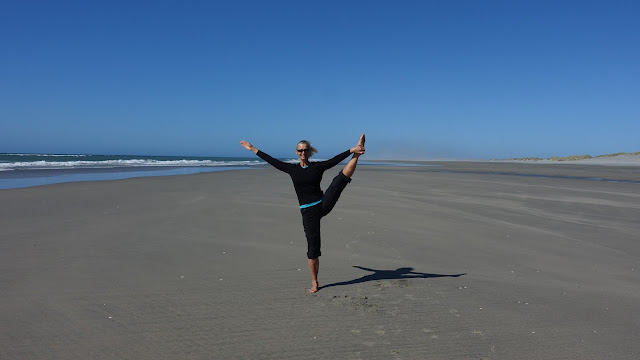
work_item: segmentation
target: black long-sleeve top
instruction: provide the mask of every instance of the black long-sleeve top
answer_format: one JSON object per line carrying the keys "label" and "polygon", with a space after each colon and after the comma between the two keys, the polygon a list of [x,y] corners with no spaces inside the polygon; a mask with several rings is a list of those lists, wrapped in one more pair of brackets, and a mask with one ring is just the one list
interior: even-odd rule
{"label": "black long-sleeve top", "polygon": [[292,180],[298,199],[300,206],[318,201],[322,199],[323,195],[320,185],[324,171],[332,168],[350,155],[350,149],[337,155],[331,159],[323,161],[311,162],[305,169],[298,163],[286,163],[274,158],[267,154],[259,150],[257,153],[258,156],[277,169],[289,174]]}

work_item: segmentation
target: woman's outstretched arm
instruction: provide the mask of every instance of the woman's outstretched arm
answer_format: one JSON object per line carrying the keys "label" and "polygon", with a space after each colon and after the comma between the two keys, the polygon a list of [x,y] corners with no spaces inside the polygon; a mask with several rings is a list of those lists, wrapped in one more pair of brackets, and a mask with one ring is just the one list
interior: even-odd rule
{"label": "woman's outstretched arm", "polygon": [[346,158],[351,154],[354,154],[354,158],[357,158],[362,155],[365,151],[364,145],[365,139],[364,133],[363,133],[355,146],[344,152],[335,156],[334,158],[327,160],[323,162],[325,169],[328,169],[336,165]]}
{"label": "woman's outstretched arm", "polygon": [[332,168],[345,159],[351,154],[351,150],[347,150],[344,152],[339,154],[328,160],[326,160],[319,162],[323,166],[324,170]]}
{"label": "woman's outstretched arm", "polygon": [[271,165],[275,167],[275,168],[284,172],[289,173],[294,166],[293,164],[286,163],[274,158],[258,149],[250,143],[244,140],[240,141],[241,146],[250,151],[251,151]]}

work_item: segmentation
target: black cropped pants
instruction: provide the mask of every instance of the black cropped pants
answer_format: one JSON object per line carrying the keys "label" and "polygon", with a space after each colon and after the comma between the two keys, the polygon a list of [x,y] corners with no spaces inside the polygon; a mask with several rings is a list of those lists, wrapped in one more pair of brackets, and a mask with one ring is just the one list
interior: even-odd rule
{"label": "black cropped pants", "polygon": [[307,257],[310,259],[318,258],[321,254],[320,247],[321,249],[320,223],[321,219],[328,214],[333,209],[345,187],[352,181],[340,171],[325,192],[321,203],[315,205],[310,207],[300,209],[302,217],[303,225],[308,245]]}

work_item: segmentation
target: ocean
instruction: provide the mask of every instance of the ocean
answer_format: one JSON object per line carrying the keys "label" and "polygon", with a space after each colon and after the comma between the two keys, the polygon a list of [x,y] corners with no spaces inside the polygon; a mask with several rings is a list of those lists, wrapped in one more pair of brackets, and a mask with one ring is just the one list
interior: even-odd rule
{"label": "ocean", "polygon": [[[68,182],[112,180],[141,177],[183,175],[207,172],[262,168],[270,166],[258,157],[213,157],[113,155],[69,154],[18,154],[0,153],[0,190],[29,187]],[[460,172],[474,174],[486,174],[533,177],[575,179],[597,181],[640,184],[638,181],[582,177],[493,172],[437,170],[433,172]],[[390,167],[437,167],[440,165],[430,165],[411,163],[372,161],[360,160],[359,165],[372,165]],[[295,163],[299,160],[292,158],[280,158],[283,161]]]}
{"label": "ocean", "polygon": [[[73,154],[20,154],[0,153],[0,190],[5,189],[22,188],[68,182],[112,180],[140,177],[182,175],[207,172],[262,168],[270,165],[257,157],[216,157],[109,155]],[[361,161],[360,165],[417,166],[414,164],[405,164]],[[282,161],[297,163],[299,159],[289,158],[281,158]]]}
{"label": "ocean", "polygon": [[[20,188],[66,182],[109,180],[113,180],[138,177],[180,175],[204,172],[259,168],[268,165],[263,161],[255,156],[250,158],[230,157],[157,156],[117,155],[65,154],[5,154],[0,154],[0,189]],[[292,159],[281,159],[287,161],[292,161]]]}

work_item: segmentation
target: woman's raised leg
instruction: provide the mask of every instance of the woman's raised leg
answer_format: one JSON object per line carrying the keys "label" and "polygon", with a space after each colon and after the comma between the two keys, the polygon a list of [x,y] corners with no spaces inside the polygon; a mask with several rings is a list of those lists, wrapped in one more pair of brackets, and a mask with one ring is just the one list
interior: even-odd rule
{"label": "woman's raised leg", "polygon": [[351,158],[342,171],[345,176],[349,178],[351,178],[353,175],[355,171],[357,164],[359,155],[354,154],[352,158]]}
{"label": "woman's raised leg", "polygon": [[353,157],[351,158],[342,171],[346,177],[351,178],[355,171],[357,165],[358,159],[365,151],[364,145],[365,143],[365,134],[363,133],[358,141],[358,142],[354,148],[352,148]]}

